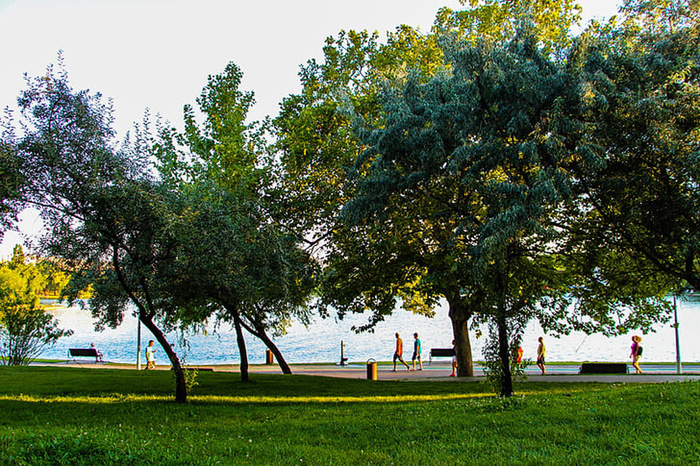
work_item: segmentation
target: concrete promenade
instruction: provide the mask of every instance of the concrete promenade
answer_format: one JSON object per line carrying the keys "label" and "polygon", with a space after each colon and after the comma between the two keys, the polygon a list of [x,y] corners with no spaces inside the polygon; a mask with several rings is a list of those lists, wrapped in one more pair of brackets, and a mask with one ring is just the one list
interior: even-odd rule
{"label": "concrete promenade", "polygon": [[[542,376],[536,367],[531,367],[527,369],[528,381],[535,382],[568,382],[637,383],[641,382],[654,383],[671,381],[700,380],[700,364],[690,364],[683,367],[683,375],[676,374],[676,366],[660,365],[653,365],[641,366],[645,374],[635,376],[633,367],[629,366],[632,373],[616,375],[578,374],[579,365],[571,365],[552,365],[547,367],[547,375]],[[484,374],[481,366],[475,364],[475,377],[469,378],[462,378],[450,377],[451,368],[449,364],[441,364],[425,365],[422,371],[407,371],[403,365],[397,366],[396,372],[392,371],[393,366],[382,364],[377,367],[377,380],[396,380],[409,381],[414,380],[455,381],[466,382],[482,380]],[[367,379],[367,369],[365,364],[351,364],[346,366],[318,365],[292,365],[293,374],[363,379]],[[270,366],[255,366],[251,368],[251,373],[281,373],[276,365]]]}
{"label": "concrete promenade", "polygon": [[[675,365],[661,364],[642,364],[643,375],[635,375],[632,367],[628,364],[628,374],[578,374],[580,364],[571,364],[547,365],[547,375],[541,375],[537,367],[527,368],[528,382],[588,382],[611,383],[655,383],[694,380],[700,380],[700,363],[683,364],[683,373],[679,375]],[[377,365],[377,380],[425,381],[426,380],[448,382],[470,382],[483,380],[483,368],[476,363],[475,368],[475,377],[467,378],[449,377],[451,370],[449,363],[424,364],[424,370],[408,371],[403,365],[398,365],[396,372],[392,371],[392,365],[382,364]],[[293,374],[300,375],[362,379],[367,379],[367,365],[352,363],[344,366],[328,364],[291,364]],[[101,364],[87,361],[42,364],[32,364],[63,367],[100,368],[135,370],[135,364]],[[252,365],[248,368],[252,374],[282,374],[276,363],[271,365]],[[197,365],[198,368],[209,369],[219,372],[239,372],[238,365]],[[158,370],[167,370],[170,366],[160,365]]]}

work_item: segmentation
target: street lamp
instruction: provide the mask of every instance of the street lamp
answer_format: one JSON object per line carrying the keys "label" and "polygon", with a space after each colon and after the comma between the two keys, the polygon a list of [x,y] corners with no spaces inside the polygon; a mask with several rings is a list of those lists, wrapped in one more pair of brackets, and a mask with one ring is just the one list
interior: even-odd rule
{"label": "street lamp", "polygon": [[676,355],[677,371],[678,374],[682,374],[682,365],[680,352],[679,331],[679,326],[677,314],[677,303],[676,298],[677,292],[673,294],[674,314],[674,322],[673,326],[675,330]]}
{"label": "street lamp", "polygon": [[141,371],[141,325],[140,318],[137,317],[137,370]]}

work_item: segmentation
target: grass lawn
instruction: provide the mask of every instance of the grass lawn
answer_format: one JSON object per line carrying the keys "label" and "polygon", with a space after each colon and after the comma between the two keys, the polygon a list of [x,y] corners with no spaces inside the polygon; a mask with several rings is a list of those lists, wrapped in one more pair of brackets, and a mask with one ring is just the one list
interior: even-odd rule
{"label": "grass lawn", "polygon": [[188,405],[176,405],[172,400],[173,381],[170,372],[40,367],[0,368],[0,464],[24,465],[59,464],[179,465],[188,464],[356,464],[444,465],[461,464],[700,464],[700,454],[697,444],[700,433],[700,384],[692,382],[659,384],[586,384],[526,383],[519,386],[519,396],[505,401],[494,397],[484,383],[467,383],[370,381],[313,377],[252,374],[253,382],[243,385],[235,373],[200,372]]}

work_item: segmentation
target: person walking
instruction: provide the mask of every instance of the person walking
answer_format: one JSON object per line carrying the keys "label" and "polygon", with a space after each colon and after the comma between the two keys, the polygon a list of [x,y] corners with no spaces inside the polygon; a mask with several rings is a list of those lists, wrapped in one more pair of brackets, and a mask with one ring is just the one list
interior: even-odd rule
{"label": "person walking", "polygon": [[423,370],[421,355],[421,341],[418,336],[418,333],[414,333],[414,349],[412,357],[412,362],[413,370],[416,371],[416,359],[419,363],[419,370]]}
{"label": "person walking", "polygon": [[150,340],[146,349],[146,353],[147,365],[146,370],[156,370],[155,354],[156,350],[154,347],[154,341]]}
{"label": "person walking", "polygon": [[398,360],[406,366],[407,370],[411,371],[410,370],[410,366],[404,361],[402,356],[403,354],[403,343],[399,333],[395,334],[396,339],[396,343],[395,352],[393,358],[393,372],[396,372],[396,365]]}
{"label": "person walking", "polygon": [[456,349],[455,340],[452,340],[453,351],[454,353],[452,357],[451,365],[452,371],[450,375],[450,377],[454,377],[456,376],[456,372],[458,365],[456,355]]}
{"label": "person walking", "polygon": [[546,348],[543,337],[538,337],[539,345],[537,351],[537,365],[541,371],[541,375],[545,375],[546,373],[545,361],[546,353]]}
{"label": "person walking", "polygon": [[641,337],[636,335],[632,337],[633,343],[631,347],[631,352],[630,356],[632,359],[632,364],[636,371],[636,374],[641,374],[643,373],[639,365],[639,360],[642,354]]}

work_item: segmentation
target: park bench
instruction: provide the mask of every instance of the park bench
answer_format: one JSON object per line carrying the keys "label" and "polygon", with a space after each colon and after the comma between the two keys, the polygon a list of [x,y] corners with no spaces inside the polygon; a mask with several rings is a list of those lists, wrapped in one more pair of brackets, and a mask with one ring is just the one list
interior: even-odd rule
{"label": "park bench", "polygon": [[580,367],[579,374],[626,374],[628,369],[626,363],[583,363]]}
{"label": "park bench", "polygon": [[455,352],[454,348],[431,348],[429,358],[429,364],[432,364],[432,359],[435,357],[455,357]]}
{"label": "park bench", "polygon": [[100,358],[100,354],[98,353],[97,349],[93,348],[85,348],[87,349],[79,348],[70,348],[69,351],[70,356],[74,361],[76,357],[95,357],[95,363],[99,362]]}

